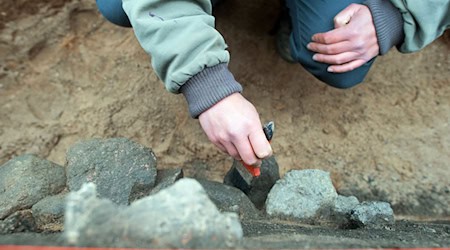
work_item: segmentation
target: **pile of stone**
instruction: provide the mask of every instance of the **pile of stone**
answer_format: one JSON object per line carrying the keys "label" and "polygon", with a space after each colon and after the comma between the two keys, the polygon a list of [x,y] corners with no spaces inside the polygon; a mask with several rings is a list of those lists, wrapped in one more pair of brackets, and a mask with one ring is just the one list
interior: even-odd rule
{"label": "pile of stone", "polygon": [[218,248],[233,247],[237,245],[243,236],[242,228],[236,213],[221,213],[211,201],[202,187],[196,180],[185,178],[154,195],[145,197],[134,202],[128,206],[121,206],[107,199],[97,199],[96,185],[92,183],[83,185],[79,191],[69,194],[67,201],[65,224],[65,237],[69,245],[102,247],[109,246],[120,247],[165,248],[169,247],[182,248]]}
{"label": "pile of stone", "polygon": [[266,201],[266,208],[268,216],[284,219],[292,219],[311,224],[330,223],[341,228],[352,228],[367,227],[376,228],[385,226],[394,223],[394,213],[389,203],[377,201],[364,202],[360,203],[356,197],[352,196],[349,197],[338,195],[332,183],[329,173],[319,170],[291,170],[285,174],[284,178],[278,181],[271,190]]}
{"label": "pile of stone", "polygon": [[[390,204],[383,202],[359,202],[357,198],[340,196],[333,187],[329,173],[318,170],[291,170],[280,180],[278,165],[273,157],[263,161],[261,176],[253,180],[250,189],[242,190],[234,187],[230,175],[225,176],[224,183],[184,178],[182,169],[157,169],[156,157],[150,149],[124,138],[86,140],[68,149],[64,167],[31,155],[24,155],[13,159],[0,167],[0,234],[23,232],[63,232],[67,245],[85,246],[207,248],[235,247],[244,238],[240,220],[283,219],[313,224],[327,223],[343,228],[378,227],[393,223],[394,219]],[[240,162],[235,162],[231,170]]]}
{"label": "pile of stone", "polygon": [[[68,150],[64,167],[32,155],[24,155],[13,159],[0,167],[0,234],[24,232],[64,232],[66,244],[79,246],[156,247],[203,248],[210,247],[233,247],[243,238],[243,232],[238,218],[253,218],[260,215],[248,197],[239,190],[213,181],[184,178],[182,169],[157,169],[156,157],[150,149],[124,138],[113,139],[94,139],[81,142],[73,146]],[[219,208],[211,200],[215,201]]]}

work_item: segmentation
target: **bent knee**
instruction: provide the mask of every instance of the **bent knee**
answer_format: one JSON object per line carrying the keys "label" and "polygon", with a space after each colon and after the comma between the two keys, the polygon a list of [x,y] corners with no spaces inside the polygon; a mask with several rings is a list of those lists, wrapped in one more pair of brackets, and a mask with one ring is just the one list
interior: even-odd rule
{"label": "bent knee", "polygon": [[131,24],[127,16],[122,7],[122,1],[120,0],[96,0],[97,7],[100,13],[110,22],[116,25],[124,27],[131,27]]}
{"label": "bent knee", "polygon": [[313,74],[314,76],[323,82],[330,86],[341,89],[347,89],[353,87],[362,82],[363,82],[366,75],[367,71],[363,72],[358,72],[358,70],[344,73],[335,73],[327,72],[325,69],[325,72],[321,72],[317,74]]}
{"label": "bent knee", "polygon": [[347,89],[353,87],[362,82],[363,82],[367,74],[370,69],[374,59],[373,59],[360,67],[348,72],[342,73],[336,73],[328,72],[327,69],[329,65],[314,61],[310,55],[297,58],[299,63],[308,71],[318,79],[323,82],[330,86],[341,89]]}

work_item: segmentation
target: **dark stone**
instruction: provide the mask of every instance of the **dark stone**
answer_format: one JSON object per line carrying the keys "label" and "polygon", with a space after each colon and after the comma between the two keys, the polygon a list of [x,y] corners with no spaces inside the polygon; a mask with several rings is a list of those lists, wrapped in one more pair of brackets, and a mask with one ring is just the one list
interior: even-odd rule
{"label": "dark stone", "polygon": [[43,199],[37,203],[32,207],[33,216],[35,220],[37,226],[41,231],[46,232],[59,232],[63,230],[64,216],[66,198],[66,194],[64,193],[53,196],[50,196]]}
{"label": "dark stone", "polygon": [[0,221],[0,234],[6,234],[26,232],[35,232],[39,231],[35,223],[31,210],[22,210],[14,213],[2,221]]}
{"label": "dark stone", "polygon": [[258,209],[264,208],[265,202],[268,194],[271,189],[276,182],[279,178],[280,180],[279,167],[274,156],[272,156],[262,161],[261,170],[261,175],[254,178],[249,186],[240,179],[239,174],[236,168],[237,164],[243,164],[239,161],[234,160],[233,164],[231,168],[226,175],[224,179],[224,184],[235,187],[243,191],[249,198]]}
{"label": "dark stone", "polygon": [[211,199],[220,211],[225,212],[234,212],[238,214],[241,219],[252,219],[260,217],[261,213],[254,205],[244,193],[240,190],[234,187],[228,186],[224,184],[217,182],[205,180],[197,180],[202,185],[210,199]]}
{"label": "dark stone", "polygon": [[167,169],[157,170],[156,184],[154,188],[151,190],[150,194],[154,194],[172,185],[178,180],[182,178],[183,178],[184,174],[182,168],[177,168],[173,169]]}
{"label": "dark stone", "polygon": [[98,193],[100,197],[107,198],[118,204],[129,204],[133,198],[140,197],[144,194],[148,193],[155,184],[156,174],[156,158],[154,154],[150,149],[124,138],[115,138],[111,139],[94,139],[81,142],[70,148],[67,154],[67,170],[68,186],[70,191],[74,191],[79,189],[83,183],[92,182],[97,185]]}
{"label": "dark stone", "polygon": [[47,196],[56,194],[62,191],[65,187],[66,180],[65,171],[63,167],[49,161],[41,159],[33,155],[24,155],[15,158],[0,166],[0,220],[4,218],[16,211],[29,208],[42,199]]}

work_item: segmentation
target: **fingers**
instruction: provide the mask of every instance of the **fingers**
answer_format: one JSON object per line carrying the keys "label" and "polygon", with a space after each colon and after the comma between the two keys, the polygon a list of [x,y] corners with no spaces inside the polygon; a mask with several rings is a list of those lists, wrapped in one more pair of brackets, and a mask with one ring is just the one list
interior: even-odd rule
{"label": "fingers", "polygon": [[355,60],[341,65],[334,65],[327,68],[329,69],[326,69],[330,72],[337,73],[342,73],[346,72],[351,71],[363,65],[367,61],[360,59],[359,60]]}
{"label": "fingers", "polygon": [[[314,52],[319,52],[313,55],[313,60],[323,63],[332,65],[327,69],[329,72],[342,73],[352,70],[362,65],[367,62],[378,54],[378,47],[374,46],[366,48],[359,48],[355,42],[352,46],[348,46],[348,48],[354,47],[355,48],[346,50],[347,45],[340,46],[336,47],[338,49],[331,50],[328,48],[320,48],[320,46],[314,47],[314,50],[321,50]],[[349,64],[351,61],[355,61],[355,63]],[[314,45],[309,47],[316,46]]]}
{"label": "fingers", "polygon": [[235,159],[237,160],[241,160],[240,154],[235,146],[235,145],[230,142],[223,142],[222,144],[225,149],[226,149],[225,153],[227,153]]}
{"label": "fingers", "polygon": [[343,15],[339,15],[334,18],[334,26],[335,28],[339,28],[344,26],[348,24],[349,23],[351,19],[351,15],[347,15],[341,14]]}
{"label": "fingers", "polygon": [[373,22],[371,13],[367,6],[359,4],[351,4],[346,8],[335,16],[334,21],[335,29],[324,33],[319,33],[312,36],[312,42],[307,45],[308,49],[316,53],[313,56],[313,60],[330,65],[327,71],[339,73],[347,72],[361,66],[379,54],[379,48],[375,28]]}
{"label": "fingers", "polygon": [[340,29],[336,29],[331,31],[323,33],[318,33],[312,36],[312,41],[317,43],[326,44],[332,44],[341,42],[347,40],[346,37],[342,36],[342,33],[338,32],[335,31]]}
{"label": "fingers", "polygon": [[235,93],[223,99],[202,113],[199,117],[200,124],[210,141],[216,145],[219,149],[227,153],[236,159],[241,159],[248,165],[258,166],[262,164],[260,158],[264,158],[271,154],[271,148],[264,135],[258,113],[253,105],[249,102],[239,93]]}
{"label": "fingers", "polygon": [[248,138],[244,138],[246,139],[239,141],[235,143],[236,148],[238,151],[241,158],[247,165],[256,166],[260,166],[262,162],[261,161],[255,154]]}
{"label": "fingers", "polygon": [[337,54],[345,52],[351,50],[353,46],[353,44],[348,41],[343,41],[345,42],[341,42],[333,44],[324,44],[312,42],[307,45],[307,48],[312,51],[322,54],[334,55]]}
{"label": "fingers", "polygon": [[336,55],[316,54],[313,56],[313,60],[325,63],[332,65],[340,65],[355,60],[359,58],[359,54],[355,52],[345,52]]}
{"label": "fingers", "polygon": [[322,44],[334,44],[342,42],[351,40],[351,38],[357,34],[357,32],[347,26],[342,26],[344,27],[337,28],[327,32],[314,34],[311,39],[314,42]]}
{"label": "fingers", "polygon": [[262,129],[256,129],[249,135],[248,140],[244,140],[238,141],[235,145],[238,151],[241,158],[246,164],[254,166],[260,166],[263,161],[260,160],[268,157],[272,155],[272,149],[269,142],[268,142],[264,133]]}
{"label": "fingers", "polygon": [[266,137],[262,129],[258,129],[249,135],[249,140],[254,152],[259,159],[263,159],[268,157],[272,155],[272,150],[271,146]]}
{"label": "fingers", "polygon": [[225,146],[221,143],[217,141],[212,143],[221,151],[225,153],[228,153],[228,151]]}
{"label": "fingers", "polygon": [[352,16],[359,10],[360,6],[356,4],[351,4],[343,10],[336,15],[333,21],[334,21],[334,24],[335,28],[339,28],[344,26],[348,24],[351,20]]}
{"label": "fingers", "polygon": [[221,142],[217,141],[214,143],[221,151],[230,155],[235,159],[244,161],[247,165],[256,166],[260,166],[262,162],[260,160],[268,157],[272,155],[272,149],[263,132],[256,132],[251,134],[248,140],[243,139],[239,141],[234,144],[230,141],[223,141]]}
{"label": "fingers", "polygon": [[272,149],[269,142],[268,142],[262,129],[258,129],[250,134],[248,138],[242,138],[235,141],[228,141],[216,142],[216,146],[224,152],[228,154],[237,160],[243,160],[247,165],[256,166],[260,166],[262,162],[260,160],[268,157],[272,155]]}

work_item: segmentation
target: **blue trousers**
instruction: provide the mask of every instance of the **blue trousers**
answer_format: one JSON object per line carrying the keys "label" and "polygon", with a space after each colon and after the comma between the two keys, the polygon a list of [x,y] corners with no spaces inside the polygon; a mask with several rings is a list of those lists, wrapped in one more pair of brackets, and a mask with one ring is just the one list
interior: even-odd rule
{"label": "blue trousers", "polygon": [[329,65],[317,62],[312,59],[314,53],[307,49],[306,46],[311,41],[311,37],[315,34],[332,30],[334,26],[333,18],[341,11],[349,5],[353,3],[362,3],[364,0],[285,0],[290,13],[293,29],[290,40],[291,53],[293,58],[297,61],[308,71],[320,80],[331,86],[339,88],[350,88],[363,81],[371,66],[375,59],[373,59],[364,65],[349,72],[343,73],[331,73],[327,71]]}
{"label": "blue trousers", "polygon": [[[339,88],[349,88],[363,81],[371,66],[375,59],[352,71],[344,73],[331,73],[327,71],[328,64],[320,63],[313,60],[312,57],[314,53],[308,50],[306,46],[311,40],[311,38],[314,34],[331,30],[334,28],[333,18],[342,10],[352,3],[362,3],[364,0],[286,0],[286,4],[289,9],[293,30],[290,39],[290,44],[292,56],[298,62],[308,71],[320,80],[331,86]],[[122,0],[96,0],[97,4],[99,10],[106,19],[115,24],[125,27],[131,27],[130,21],[122,8]],[[212,0],[213,3],[219,2]]]}

